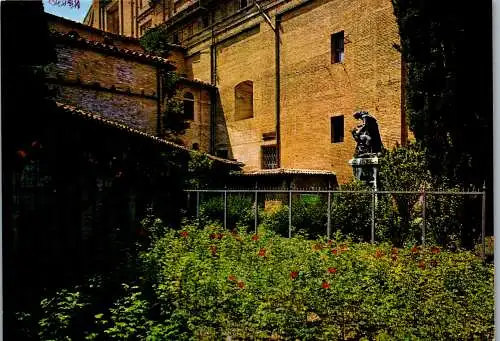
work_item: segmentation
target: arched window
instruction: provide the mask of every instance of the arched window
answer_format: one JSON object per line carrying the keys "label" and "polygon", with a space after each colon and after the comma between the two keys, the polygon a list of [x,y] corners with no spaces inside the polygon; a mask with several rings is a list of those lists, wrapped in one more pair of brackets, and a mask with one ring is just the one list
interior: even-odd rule
{"label": "arched window", "polygon": [[184,113],[185,119],[189,120],[193,120],[194,118],[194,97],[192,93],[188,92],[187,91],[184,95],[183,101]]}
{"label": "arched window", "polygon": [[253,113],[253,82],[247,80],[236,85],[235,90],[235,120],[240,120],[244,119],[253,118],[254,114]]}

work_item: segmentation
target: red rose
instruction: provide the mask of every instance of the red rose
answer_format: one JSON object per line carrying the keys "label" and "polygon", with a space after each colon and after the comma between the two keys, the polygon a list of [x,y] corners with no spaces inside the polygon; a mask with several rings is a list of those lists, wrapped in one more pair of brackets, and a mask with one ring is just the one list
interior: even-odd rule
{"label": "red rose", "polygon": [[338,271],[337,270],[336,268],[329,267],[328,270],[329,273],[334,274]]}
{"label": "red rose", "polygon": [[393,247],[391,251],[392,254],[395,255],[393,254],[398,254],[398,249],[395,247]]}
{"label": "red rose", "polygon": [[179,233],[181,234],[180,235],[185,238],[187,238],[189,234],[187,231],[183,231]]}
{"label": "red rose", "polygon": [[245,287],[245,283],[242,281],[238,281],[237,284],[239,288],[243,289]]}
{"label": "red rose", "polygon": [[418,250],[416,246],[414,246],[411,248],[411,252],[414,254],[418,253]]}
{"label": "red rose", "polygon": [[252,240],[255,241],[259,240],[260,237],[256,234],[252,236]]}
{"label": "red rose", "polygon": [[217,247],[215,245],[211,245],[210,248],[212,255],[215,256],[217,251]]}
{"label": "red rose", "polygon": [[258,255],[262,257],[264,257],[266,254],[266,250],[265,248],[261,248],[259,251]]}
{"label": "red rose", "polygon": [[336,250],[335,248],[331,250],[331,253],[335,255],[339,254],[338,253],[337,248]]}
{"label": "red rose", "polygon": [[434,246],[432,247],[431,248],[431,252],[434,254],[439,254],[440,252],[440,251],[439,247],[435,246]]}
{"label": "red rose", "polygon": [[236,281],[236,277],[232,275],[229,275],[228,278],[229,281]]}
{"label": "red rose", "polygon": [[291,271],[290,274],[290,278],[293,280],[297,278],[299,273],[296,271]]}
{"label": "red rose", "polygon": [[422,259],[419,263],[418,267],[423,270],[424,270],[426,266],[424,261]]}
{"label": "red rose", "polygon": [[210,239],[216,239],[217,238],[217,234],[213,233],[212,232],[209,236]]}
{"label": "red rose", "polygon": [[330,285],[327,281],[323,281],[322,283],[322,287],[323,289],[327,289],[330,288]]}
{"label": "red rose", "polygon": [[26,152],[22,150],[18,150],[17,153],[17,155],[21,157],[21,158],[25,158],[27,155],[27,153]]}
{"label": "red rose", "polygon": [[384,256],[384,255],[383,251],[382,251],[378,249],[377,248],[375,255],[376,258],[380,258]]}

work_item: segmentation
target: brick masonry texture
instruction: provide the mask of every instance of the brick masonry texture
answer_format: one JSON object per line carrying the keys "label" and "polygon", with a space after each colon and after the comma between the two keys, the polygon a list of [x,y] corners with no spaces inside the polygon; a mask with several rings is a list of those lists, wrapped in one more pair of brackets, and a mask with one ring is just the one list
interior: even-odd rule
{"label": "brick masonry texture", "polygon": [[[127,94],[126,92],[156,96],[157,87],[156,82],[156,68],[152,66],[93,51],[61,45],[56,45],[57,62],[49,67],[48,77],[55,79],[64,80],[63,84],[57,85],[56,99],[75,106],[127,124],[134,128],[142,130],[151,134],[156,134],[157,106],[157,99]],[[108,91],[113,87],[126,93],[115,93]],[[89,89],[81,85],[94,85],[94,89]],[[74,82],[68,86],[67,81]]]}
{"label": "brick masonry texture", "polygon": [[[350,132],[357,124],[351,115],[358,110],[367,110],[378,120],[383,143],[388,149],[403,141],[402,135],[407,129],[402,127],[401,55],[392,46],[399,43],[398,29],[390,0],[293,0],[261,1],[273,23],[278,14],[281,18],[280,67],[281,147],[281,168],[321,169],[336,172],[340,184],[352,178],[352,169],[347,162],[353,155],[355,145]],[[265,145],[276,144],[276,140],[263,140],[263,134],[275,131],[275,34],[253,6],[240,11],[233,0],[223,0],[216,3],[215,20],[224,19],[215,28],[215,36],[211,36],[212,28],[200,29],[198,25],[192,36],[186,37],[187,28],[200,18],[185,19],[185,24],[174,24],[171,29],[181,31],[183,44],[187,49],[182,59],[179,51],[174,57],[179,73],[208,82],[212,81],[211,64],[215,62],[216,85],[218,89],[215,145],[216,149],[228,149],[230,156],[244,163],[246,170],[260,169],[262,162],[261,148]],[[254,117],[235,121],[235,85],[245,81],[253,81],[253,103]],[[331,63],[331,34],[344,31],[344,59],[342,63]],[[344,115],[344,142],[331,143],[330,117]],[[156,9],[142,12],[141,23],[153,18],[153,23],[161,22],[161,12]],[[216,43],[216,61],[211,60],[210,47]],[[125,18],[122,23],[124,32],[132,31],[126,27],[131,18]],[[183,15],[167,11],[165,19]]]}
{"label": "brick masonry texture", "polygon": [[[349,131],[358,123],[351,117],[355,110],[367,110],[378,119],[384,146],[391,147],[401,140],[401,62],[399,53],[392,46],[400,42],[390,0],[378,0],[344,1],[334,0],[329,1],[313,1],[309,4],[282,16],[281,45],[281,167],[288,168],[324,169],[336,172],[340,182],[347,182],[352,176],[352,169],[347,162],[352,156],[355,146]],[[225,33],[218,40],[224,42],[217,47],[217,85],[220,95],[218,125],[216,146],[229,148],[233,157],[245,163],[247,171],[261,167],[261,147],[276,141],[263,141],[262,134],[275,131],[275,68],[274,33],[260,17]],[[246,120],[234,120],[235,102],[234,89],[237,84],[248,79],[254,82],[254,117]],[[192,64],[193,77],[209,81],[210,60],[206,42],[201,42],[189,50],[192,54],[199,49],[202,53],[198,62]],[[331,34],[344,30],[345,38],[345,58],[343,63],[331,64]],[[344,143],[331,143],[330,117],[340,115],[345,116]],[[246,27],[251,34],[236,35]],[[223,39],[231,35],[236,36],[227,40]]]}
{"label": "brick masonry texture", "polygon": [[[54,89],[55,99],[57,100],[126,124],[133,128],[141,130],[150,134],[157,135],[158,114],[157,101],[157,70],[155,66],[126,58],[88,49],[84,47],[70,45],[59,42],[55,46],[57,62],[47,68],[50,88]],[[185,146],[191,147],[194,143],[198,143],[201,151],[209,152],[210,142],[210,98],[209,91],[201,86],[184,84],[179,86],[177,97],[181,100],[185,92],[190,91],[195,97],[195,116],[182,139]],[[65,33],[75,31],[83,38],[100,42],[104,42],[104,32],[53,16],[48,15],[49,26],[54,30]],[[132,50],[142,51],[138,42],[131,39],[124,39],[124,43],[120,45],[120,37],[116,37],[113,41],[114,45]],[[177,73],[186,73],[183,53],[175,50],[171,54],[173,58],[173,65],[178,64]]]}

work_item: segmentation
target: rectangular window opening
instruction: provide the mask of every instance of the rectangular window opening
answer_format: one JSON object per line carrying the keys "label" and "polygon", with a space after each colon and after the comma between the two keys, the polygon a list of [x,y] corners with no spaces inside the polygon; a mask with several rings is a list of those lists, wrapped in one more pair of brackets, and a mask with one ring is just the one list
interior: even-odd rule
{"label": "rectangular window opening", "polygon": [[343,115],[341,116],[337,116],[331,117],[331,143],[336,143],[343,142],[344,140],[344,117]]}
{"label": "rectangular window opening", "polygon": [[271,169],[278,168],[277,155],[277,148],[276,144],[271,146],[262,146],[262,168],[265,169]]}
{"label": "rectangular window opening", "polygon": [[341,32],[336,33],[331,36],[331,54],[332,52],[331,60],[332,64],[335,63],[342,63],[344,60],[344,31],[339,31]]}

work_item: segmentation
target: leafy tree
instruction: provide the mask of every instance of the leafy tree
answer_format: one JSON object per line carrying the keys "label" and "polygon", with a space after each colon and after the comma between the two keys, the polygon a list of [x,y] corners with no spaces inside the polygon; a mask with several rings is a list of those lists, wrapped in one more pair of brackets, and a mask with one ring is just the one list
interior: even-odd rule
{"label": "leafy tree", "polygon": [[167,57],[169,54],[171,46],[168,42],[167,28],[163,24],[153,28],[148,29],[144,34],[139,40],[141,45],[146,52],[150,53],[157,54]]}
{"label": "leafy tree", "polygon": [[492,183],[492,124],[491,37],[491,3],[460,4],[450,0],[439,1],[425,0],[392,0],[401,38],[401,46],[397,46],[401,51],[406,68],[406,107],[408,111],[410,128],[419,144],[423,149],[432,174],[450,179],[456,184],[481,186],[485,180]]}

